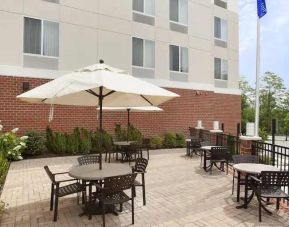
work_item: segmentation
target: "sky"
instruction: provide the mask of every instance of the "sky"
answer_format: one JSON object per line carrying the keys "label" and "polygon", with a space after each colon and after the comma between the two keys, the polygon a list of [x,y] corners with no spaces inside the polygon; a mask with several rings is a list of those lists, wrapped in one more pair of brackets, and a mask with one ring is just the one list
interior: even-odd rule
{"label": "sky", "polygon": [[[268,71],[278,74],[284,81],[286,87],[289,88],[289,0],[266,0],[267,8],[267,13],[261,20],[261,75]],[[239,49],[240,51],[240,75],[245,77],[249,81],[251,85],[255,86],[256,64],[256,46],[257,8],[256,4],[257,0],[239,0],[240,34],[239,33],[240,45]]]}

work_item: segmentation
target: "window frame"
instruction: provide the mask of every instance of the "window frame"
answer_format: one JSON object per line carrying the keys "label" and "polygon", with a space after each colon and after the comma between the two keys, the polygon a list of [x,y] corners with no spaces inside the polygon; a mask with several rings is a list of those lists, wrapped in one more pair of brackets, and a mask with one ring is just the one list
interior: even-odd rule
{"label": "window frame", "polygon": [[189,22],[188,17],[189,15],[188,14],[189,12],[188,7],[189,9],[188,4],[188,0],[184,0],[187,2],[187,23],[185,24],[179,21],[180,20],[179,17],[180,13],[179,12],[180,7],[179,6],[180,3],[179,2],[181,0],[178,0],[178,17],[178,21],[171,20],[170,10],[171,12],[170,5],[171,5],[169,2],[169,20],[172,24],[173,23],[186,27],[188,27],[188,20]]}
{"label": "window frame", "polygon": [[[56,21],[51,20],[47,20],[35,17],[25,16],[23,16],[23,27],[22,31],[23,43],[23,55],[27,56],[42,57],[46,58],[59,59],[59,43],[58,44],[58,56],[56,56],[44,55],[43,52],[44,51],[43,48],[44,41],[43,32],[44,31],[43,27],[44,21],[46,21],[56,23],[58,24],[58,39],[60,36],[60,23]],[[24,49],[25,42],[24,44],[25,36],[25,18],[29,18],[39,20],[41,21],[41,45],[40,54],[28,53],[24,52],[25,47]],[[59,40],[57,41],[59,42]]]}
{"label": "window frame", "polygon": [[[171,46],[175,46],[178,47],[179,60],[178,65],[178,71],[172,70],[171,67],[171,61],[169,66],[170,72],[174,72],[184,74],[188,74],[189,72],[189,49],[190,48],[181,46],[170,44],[169,47],[169,56],[171,60]],[[188,68],[187,72],[185,72],[181,71],[182,61],[181,52],[182,50],[180,49],[185,48],[187,49],[187,54],[188,52],[187,56]]]}
{"label": "window frame", "polygon": [[[155,18],[156,17],[155,14],[155,0],[153,0],[154,2],[154,15],[148,14],[147,13],[136,10],[133,8],[133,1],[135,0],[132,0],[132,12],[135,13],[145,16],[152,17],[150,18]],[[146,0],[142,0],[144,1],[144,5],[143,6],[145,12],[145,8]]]}
{"label": "window frame", "polygon": [[[219,57],[215,57],[214,60],[214,80],[223,81],[228,81],[229,77],[229,66],[228,61],[229,60],[225,59]],[[216,78],[216,73],[215,69],[216,69],[215,65],[216,59],[219,59],[221,63],[220,70],[221,68],[221,72],[220,74],[221,78],[220,79]],[[223,68],[224,67],[223,64],[225,61],[227,64],[227,73],[226,77],[228,78],[224,79],[224,74],[222,74]]]}
{"label": "window frame", "polygon": [[[222,17],[214,16],[214,38],[215,40],[219,40],[227,43],[228,41],[228,20],[226,19],[220,18]],[[216,37],[215,35],[216,29],[215,24],[215,20],[216,18],[220,19],[220,32],[221,38]],[[223,31],[222,21],[225,21],[226,23],[227,31],[225,39],[223,38],[222,37],[222,29]]]}
{"label": "window frame", "polygon": [[[138,68],[142,68],[147,69],[155,70],[155,51],[156,53],[155,46],[155,41],[153,40],[144,39],[136,36],[132,36],[132,43],[131,41],[132,45],[132,67]],[[133,40],[134,38],[139,39],[141,39],[143,43],[143,66],[134,65],[133,62]],[[145,41],[149,41],[154,43],[154,67],[149,67],[145,66],[146,60],[145,56],[146,52],[146,46]]]}

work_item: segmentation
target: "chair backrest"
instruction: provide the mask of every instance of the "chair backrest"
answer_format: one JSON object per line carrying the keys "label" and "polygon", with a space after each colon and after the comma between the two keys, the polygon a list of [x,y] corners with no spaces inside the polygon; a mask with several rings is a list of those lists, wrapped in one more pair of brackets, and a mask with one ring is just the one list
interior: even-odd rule
{"label": "chair backrest", "polygon": [[127,150],[132,153],[138,153],[136,152],[140,151],[141,148],[139,144],[137,143],[132,143],[128,146]]}
{"label": "chair backrest", "polygon": [[100,162],[100,156],[98,155],[87,155],[79,157],[78,156],[78,160],[77,158],[79,165],[81,165],[96,164]]}
{"label": "chair backrest", "polygon": [[148,164],[148,160],[144,158],[140,158],[136,159],[136,161],[134,169],[135,172],[145,172],[146,169]]}
{"label": "chair backrest", "polygon": [[149,148],[150,144],[150,138],[144,138],[142,141],[142,147],[147,148]]}
{"label": "chair backrest", "polygon": [[191,148],[192,147],[198,148],[201,147],[201,141],[198,139],[191,139],[190,144]]}
{"label": "chair backrest", "polygon": [[211,150],[211,159],[214,160],[218,160],[229,159],[229,151],[228,147],[223,147],[224,146],[220,147],[212,147]]}
{"label": "chair backrest", "polygon": [[56,184],[55,177],[55,176],[50,170],[48,166],[44,166],[44,168],[48,176],[53,184]]}
{"label": "chair backrest", "polygon": [[258,156],[252,155],[233,155],[233,162],[234,164],[245,163],[259,163],[259,160]]}
{"label": "chair backrest", "polygon": [[111,177],[105,178],[104,181],[103,194],[106,195],[112,195],[120,192],[131,188],[133,186],[137,173],[131,173],[133,174],[122,175]]}
{"label": "chair backrest", "polygon": [[200,145],[203,146],[211,146],[211,142],[208,140],[202,140],[204,141],[200,141]]}
{"label": "chair backrest", "polygon": [[261,173],[262,187],[274,187],[289,186],[289,171],[262,171]]}

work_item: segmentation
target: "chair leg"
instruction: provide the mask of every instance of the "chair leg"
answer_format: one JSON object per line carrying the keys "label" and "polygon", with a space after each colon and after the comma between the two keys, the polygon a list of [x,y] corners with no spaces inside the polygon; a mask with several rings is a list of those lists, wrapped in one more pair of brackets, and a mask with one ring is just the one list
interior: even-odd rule
{"label": "chair leg", "polygon": [[105,154],[105,161],[107,161],[107,151]]}
{"label": "chair leg", "polygon": [[105,205],[106,204],[102,203],[102,213],[103,223],[103,227],[105,227]]}
{"label": "chair leg", "polygon": [[92,215],[90,211],[90,207],[92,203],[92,186],[90,182],[89,185],[89,203],[88,204],[89,208],[88,206],[89,213],[88,211],[89,215],[89,220],[93,219],[92,218]]}
{"label": "chair leg", "polygon": [[134,198],[132,195],[132,224],[134,224]]}
{"label": "chair leg", "polygon": [[147,149],[147,155],[149,161],[149,149]]}
{"label": "chair leg", "polygon": [[146,203],[145,188],[145,177],[143,172],[142,175],[142,184],[143,198],[143,204],[145,207]]}
{"label": "chair leg", "polygon": [[124,211],[123,210],[123,203],[121,203],[120,206],[120,212]]}
{"label": "chair leg", "polygon": [[235,176],[235,168],[233,171],[233,177],[232,190],[232,196],[234,194],[234,190]]}
{"label": "chair leg", "polygon": [[237,187],[237,202],[239,202],[240,198],[240,184],[241,176],[239,170],[238,172],[237,175],[238,173]]}
{"label": "chair leg", "polygon": [[54,213],[54,217],[53,221],[56,222],[57,221],[58,213],[58,192],[56,192],[55,197],[55,202]]}
{"label": "chair leg", "polygon": [[111,161],[111,152],[109,152],[109,164]]}
{"label": "chair leg", "polygon": [[226,163],[226,169],[227,167],[226,173],[228,176],[228,160]]}
{"label": "chair leg", "polygon": [[276,205],[276,210],[279,210],[280,204],[280,198],[277,198]]}
{"label": "chair leg", "polygon": [[261,222],[261,199],[257,199],[259,200],[259,222]]}
{"label": "chair leg", "polygon": [[53,209],[53,205],[54,201],[53,202],[54,198],[54,186],[55,185],[51,184],[51,193],[50,206],[50,211],[54,210]]}

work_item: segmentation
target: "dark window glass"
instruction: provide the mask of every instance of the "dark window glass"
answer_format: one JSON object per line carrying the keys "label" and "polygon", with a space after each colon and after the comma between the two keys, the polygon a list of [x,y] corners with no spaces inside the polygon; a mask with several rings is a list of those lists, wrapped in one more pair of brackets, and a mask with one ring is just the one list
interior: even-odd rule
{"label": "dark window glass", "polygon": [[179,71],[179,48],[178,46],[170,45],[170,70],[173,71]]}
{"label": "dark window glass", "polygon": [[24,53],[39,54],[41,54],[41,20],[30,18],[25,17],[24,20]]}
{"label": "dark window glass", "polygon": [[133,53],[132,54],[132,64],[136,66],[143,66],[143,40],[138,38],[133,37],[132,44]]}

